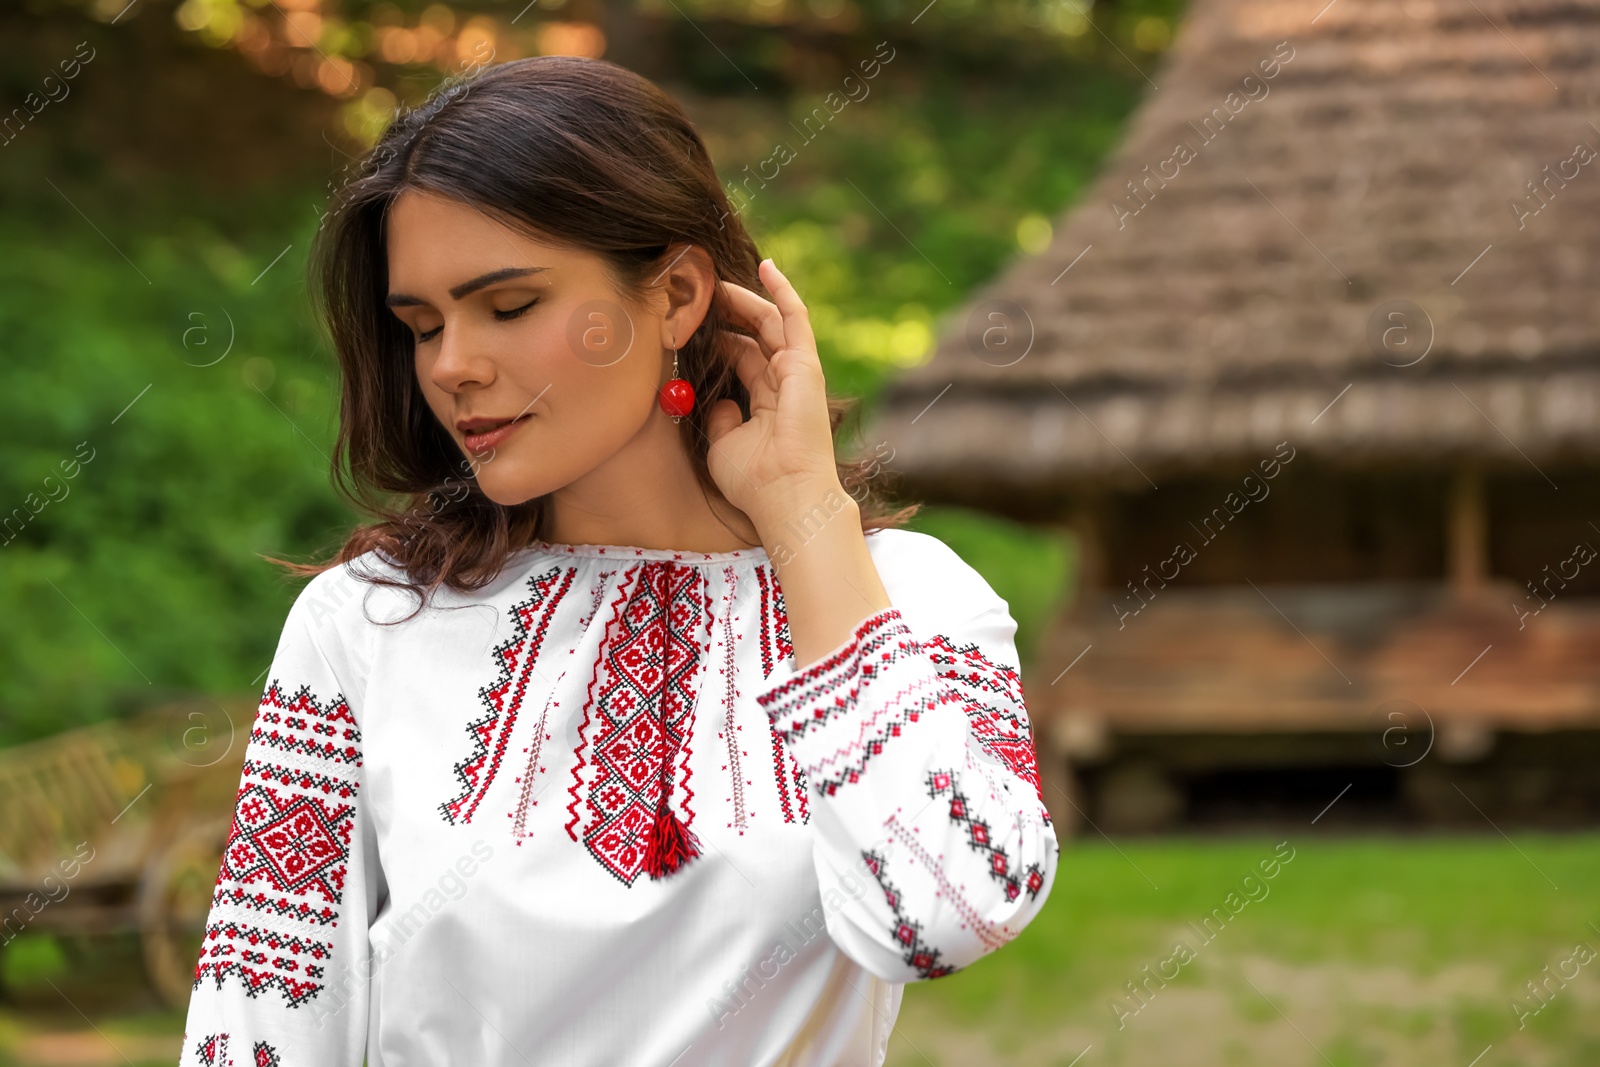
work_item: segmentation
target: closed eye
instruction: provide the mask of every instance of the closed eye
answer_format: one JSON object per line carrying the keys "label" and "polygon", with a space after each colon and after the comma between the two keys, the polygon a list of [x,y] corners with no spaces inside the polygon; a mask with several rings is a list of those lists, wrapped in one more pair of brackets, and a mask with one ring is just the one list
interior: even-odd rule
{"label": "closed eye", "polygon": [[533,307],[539,301],[536,299],[520,307],[504,311],[496,309],[493,312],[495,318],[499,321],[508,321],[517,318]]}
{"label": "closed eye", "polygon": [[[508,321],[519,318],[540,301],[535,299],[520,307],[503,311],[498,309],[493,309],[493,315],[497,321]],[[417,343],[424,343],[438,336],[443,330],[443,324],[430,330],[417,334]]]}

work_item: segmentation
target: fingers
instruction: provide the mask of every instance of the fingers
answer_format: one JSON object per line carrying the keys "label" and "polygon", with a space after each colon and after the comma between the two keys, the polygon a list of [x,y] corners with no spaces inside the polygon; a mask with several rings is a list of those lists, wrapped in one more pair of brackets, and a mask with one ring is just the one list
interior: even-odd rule
{"label": "fingers", "polygon": [[729,310],[738,324],[754,331],[769,355],[773,355],[787,346],[782,315],[777,306],[750,290],[731,281],[721,280],[721,284],[728,297]]}
{"label": "fingers", "polygon": [[742,424],[742,416],[738,404],[730,399],[722,399],[713,404],[706,419],[706,436],[713,445],[727,434]]}
{"label": "fingers", "polygon": [[728,357],[738,377],[755,401],[771,391],[773,387],[769,373],[769,357],[758,342],[753,338],[724,329],[722,333]]}
{"label": "fingers", "polygon": [[782,319],[784,333],[790,347],[797,348],[809,353],[815,359],[816,345],[809,319],[808,310],[793,286],[771,258],[763,260],[758,270],[761,274],[762,281],[773,295]]}

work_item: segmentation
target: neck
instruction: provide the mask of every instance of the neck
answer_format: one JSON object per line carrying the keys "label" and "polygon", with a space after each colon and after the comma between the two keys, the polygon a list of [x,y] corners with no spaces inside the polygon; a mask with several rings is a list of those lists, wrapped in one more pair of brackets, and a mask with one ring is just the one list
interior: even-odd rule
{"label": "neck", "polygon": [[680,428],[661,412],[654,412],[637,435],[601,465],[548,497],[551,510],[547,539],[556,543],[613,545],[698,552],[721,552],[748,548],[760,543],[751,521],[713,490],[707,491],[696,477],[694,463],[680,436]]}

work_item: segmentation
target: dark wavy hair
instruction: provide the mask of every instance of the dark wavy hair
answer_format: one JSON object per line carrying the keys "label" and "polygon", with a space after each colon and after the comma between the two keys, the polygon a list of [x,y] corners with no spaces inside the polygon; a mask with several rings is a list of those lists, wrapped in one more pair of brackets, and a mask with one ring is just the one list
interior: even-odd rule
{"label": "dark wavy hair", "polygon": [[[763,294],[757,247],[728,201],[702,140],[679,103],[646,78],[605,60],[545,55],[510,61],[443,84],[422,105],[399,114],[337,192],[311,249],[309,287],[317,316],[325,323],[340,366],[341,389],[332,476],[339,494],[372,520],[352,530],[334,557],[318,564],[274,560],[300,576],[313,575],[371,552],[403,573],[402,579],[362,574],[365,581],[409,589],[421,605],[440,584],[462,591],[483,587],[500,572],[508,555],[547,535],[548,509],[542,497],[508,507],[484,496],[460,450],[426,404],[414,371],[412,334],[387,308],[386,212],[404,190],[422,190],[475,206],[491,217],[545,242],[597,253],[619,293],[636,304],[647,294],[669,248],[691,243],[707,252],[717,276]],[[704,491],[717,493],[707,465],[706,414],[719,399],[734,399],[748,418],[749,398],[719,340],[723,330],[737,333],[719,288],[702,324],[678,351],[680,373],[693,384],[698,402],[679,427]],[[879,462],[869,458],[839,464],[840,481],[858,502],[864,530],[899,525],[917,508],[890,508],[878,493]],[[837,431],[854,401],[829,398],[833,428]]]}

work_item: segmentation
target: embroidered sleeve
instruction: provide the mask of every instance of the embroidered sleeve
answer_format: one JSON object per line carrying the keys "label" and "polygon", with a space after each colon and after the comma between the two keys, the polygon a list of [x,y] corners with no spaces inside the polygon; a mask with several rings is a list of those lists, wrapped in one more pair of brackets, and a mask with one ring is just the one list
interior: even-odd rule
{"label": "embroidered sleeve", "polygon": [[1043,799],[1014,651],[1015,625],[1001,600],[990,591],[991,602],[962,626],[914,628],[896,607],[864,619],[845,645],[757,697],[803,770],[813,793],[814,854],[830,933],[844,951],[870,972],[888,981],[907,982],[940,977],[963,967],[1012,940],[1042,907],[1054,875],[1059,847]]}
{"label": "embroidered sleeve", "polygon": [[368,927],[382,886],[363,796],[363,758],[356,670],[340,639],[338,619],[325,610],[327,595],[351,579],[324,574],[308,585],[289,614],[248,739],[236,804],[213,895],[188,1011],[181,1067],[235,1063],[328,1067],[363,1063],[367,1026]]}

